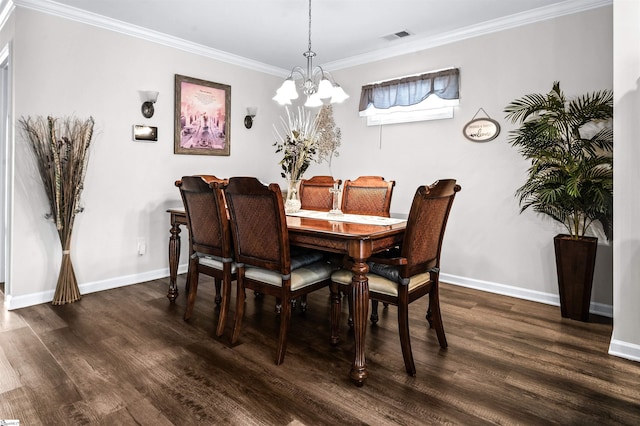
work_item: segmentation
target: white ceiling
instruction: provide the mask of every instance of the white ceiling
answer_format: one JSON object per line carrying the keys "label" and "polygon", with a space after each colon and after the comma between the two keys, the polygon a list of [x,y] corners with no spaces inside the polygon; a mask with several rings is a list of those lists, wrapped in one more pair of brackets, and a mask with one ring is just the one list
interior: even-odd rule
{"label": "white ceiling", "polygon": [[[534,21],[611,4],[612,0],[312,0],[312,51],[318,53],[314,63],[323,65],[329,70],[414,51],[455,40],[511,27]],[[260,63],[277,71],[286,71],[297,65],[304,65],[303,53],[308,48],[308,0],[56,0],[13,0],[16,5],[53,12],[74,19],[131,29],[137,32],[148,30],[170,36],[178,40],[197,44],[199,48],[210,49]],[[408,31],[412,36],[389,41],[384,37],[400,31]]]}

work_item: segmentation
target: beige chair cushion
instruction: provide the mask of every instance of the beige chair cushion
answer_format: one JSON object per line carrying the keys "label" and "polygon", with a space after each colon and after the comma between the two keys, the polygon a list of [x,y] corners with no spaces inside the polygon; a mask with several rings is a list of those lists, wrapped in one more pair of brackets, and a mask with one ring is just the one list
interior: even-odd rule
{"label": "beige chair cushion", "polygon": [[[396,297],[398,296],[398,288],[399,284],[388,279],[372,273],[367,274],[369,289],[371,291]],[[352,280],[353,273],[348,270],[341,269],[333,273],[331,277],[332,281],[342,285],[350,285]],[[428,272],[423,273],[412,276],[409,281],[409,291],[411,291],[419,286],[423,285],[430,280],[430,273]]]}
{"label": "beige chair cushion", "polygon": [[[326,262],[322,261],[310,264],[299,268],[291,273],[291,290],[293,291],[319,282],[328,279],[335,268]],[[247,266],[245,272],[245,277],[254,280],[280,287],[282,286],[282,275],[278,272],[256,267]]]}
{"label": "beige chair cushion", "polygon": [[[220,270],[223,270],[223,265],[222,258],[215,256],[199,256],[199,264],[211,267],[212,268]],[[231,264],[231,273],[235,273],[237,268],[236,264],[233,261]]]}

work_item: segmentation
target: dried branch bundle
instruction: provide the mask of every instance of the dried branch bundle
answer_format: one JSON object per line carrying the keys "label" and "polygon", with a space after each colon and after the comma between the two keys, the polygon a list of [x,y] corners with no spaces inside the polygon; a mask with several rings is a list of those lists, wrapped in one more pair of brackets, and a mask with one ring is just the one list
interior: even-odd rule
{"label": "dried branch bundle", "polygon": [[70,258],[70,245],[75,215],[81,211],[80,200],[89,157],[89,149],[93,134],[94,121],[92,117],[84,120],[73,117],[67,117],[60,119],[39,117],[34,118],[28,117],[19,118],[19,122],[31,147],[51,210],[51,216],[55,222],[62,248],[63,258],[53,301],[54,305],[70,303],[80,299],[76,278]]}
{"label": "dried branch bundle", "polygon": [[339,157],[338,148],[341,146],[341,132],[340,128],[336,126],[333,116],[333,109],[331,104],[322,107],[318,115],[318,139],[317,162],[321,163],[326,160],[330,169],[332,157]]}

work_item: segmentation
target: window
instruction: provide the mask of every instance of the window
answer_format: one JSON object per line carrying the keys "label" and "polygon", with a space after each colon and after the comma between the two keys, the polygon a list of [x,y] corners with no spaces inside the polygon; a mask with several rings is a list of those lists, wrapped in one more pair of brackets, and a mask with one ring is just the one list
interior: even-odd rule
{"label": "window", "polygon": [[367,125],[375,125],[448,118],[453,118],[453,108],[459,104],[459,68],[453,68],[366,85],[362,87],[359,111],[360,117],[367,117]]}

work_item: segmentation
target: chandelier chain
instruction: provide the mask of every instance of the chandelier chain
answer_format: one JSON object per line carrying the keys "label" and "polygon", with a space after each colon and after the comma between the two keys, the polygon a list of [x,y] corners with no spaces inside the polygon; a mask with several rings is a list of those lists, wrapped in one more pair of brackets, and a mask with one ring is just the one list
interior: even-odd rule
{"label": "chandelier chain", "polygon": [[308,29],[308,51],[311,51],[312,46],[311,43],[311,0],[309,0],[309,10]]}

